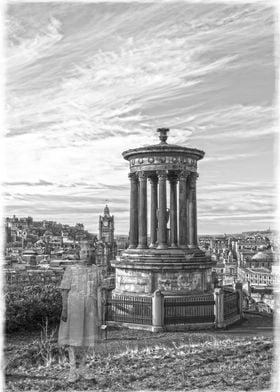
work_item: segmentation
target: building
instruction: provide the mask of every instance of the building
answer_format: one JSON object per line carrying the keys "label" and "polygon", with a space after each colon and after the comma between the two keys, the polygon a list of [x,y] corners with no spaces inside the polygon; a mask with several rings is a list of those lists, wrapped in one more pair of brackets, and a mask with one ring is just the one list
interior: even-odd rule
{"label": "building", "polygon": [[272,271],[273,271],[273,263],[278,260],[278,254],[271,250],[270,246],[262,246],[259,247],[257,252],[252,257],[244,259],[238,269],[238,280],[244,285],[248,287],[244,290],[248,297],[248,301],[250,302],[251,310],[254,306],[254,310],[270,312],[274,310],[273,287],[274,279]]}
{"label": "building", "polygon": [[108,206],[106,203],[104,210],[103,216],[99,216],[99,233],[98,240],[96,244],[96,264],[100,266],[108,272],[112,271],[111,261],[116,259],[117,253],[117,245],[114,236],[114,216],[110,215],[110,211]]}
{"label": "building", "polygon": [[249,282],[251,287],[255,287],[253,286],[260,287],[272,287],[272,279],[271,270],[267,268],[263,267],[261,268],[238,268],[238,280],[241,282]]}
{"label": "building", "polygon": [[27,249],[22,252],[22,258],[23,262],[27,263],[29,265],[36,265],[36,257],[38,254],[35,250],[31,249]]}
{"label": "building", "polygon": [[103,216],[99,216],[99,240],[112,245],[114,242],[114,216],[110,216],[110,211],[108,205],[106,204],[104,211]]}
{"label": "building", "polygon": [[246,267],[253,268],[266,268],[270,270],[271,270],[275,257],[275,253],[270,249],[264,247],[260,247],[257,253],[252,256],[251,259],[247,260],[245,264],[246,264]]}
{"label": "building", "polygon": [[115,239],[117,245],[118,253],[128,248],[129,244],[129,240],[128,235],[117,235],[116,234]]}

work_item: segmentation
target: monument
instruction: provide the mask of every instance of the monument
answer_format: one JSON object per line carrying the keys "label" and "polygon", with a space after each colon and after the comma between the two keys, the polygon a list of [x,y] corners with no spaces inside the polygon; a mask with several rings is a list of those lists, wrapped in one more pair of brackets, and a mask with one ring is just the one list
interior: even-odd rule
{"label": "monument", "polygon": [[[130,214],[129,247],[124,251],[118,260],[114,262],[116,277],[116,286],[113,292],[113,298],[123,298],[131,296],[142,297],[152,297],[153,293],[160,290],[163,296],[171,297],[180,295],[213,293],[212,274],[211,270],[212,264],[211,258],[199,249],[197,239],[197,205],[196,200],[197,162],[204,157],[204,152],[200,150],[167,143],[167,134],[170,129],[162,128],[158,130],[160,143],[143,147],[127,150],[121,155],[129,162],[130,170],[129,176],[130,182]],[[150,229],[148,242],[148,220]],[[150,190],[147,188],[150,182]]]}

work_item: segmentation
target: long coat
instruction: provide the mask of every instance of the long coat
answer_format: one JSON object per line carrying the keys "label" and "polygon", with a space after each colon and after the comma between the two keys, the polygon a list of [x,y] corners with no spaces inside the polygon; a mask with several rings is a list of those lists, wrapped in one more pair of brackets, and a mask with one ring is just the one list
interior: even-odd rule
{"label": "long coat", "polygon": [[58,335],[58,342],[60,345],[83,346],[94,346],[98,339],[99,333],[99,328],[98,295],[100,280],[99,273],[96,265],[86,266],[88,265],[74,265],[66,268],[60,287],[60,289],[65,289],[69,290],[68,294],[67,321],[65,322],[61,320]]}

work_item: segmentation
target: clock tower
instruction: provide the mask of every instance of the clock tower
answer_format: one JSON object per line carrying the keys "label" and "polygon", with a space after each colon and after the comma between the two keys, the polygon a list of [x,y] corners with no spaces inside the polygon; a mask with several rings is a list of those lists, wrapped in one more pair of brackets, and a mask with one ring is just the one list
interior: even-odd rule
{"label": "clock tower", "polygon": [[104,214],[103,216],[99,216],[99,240],[111,245],[115,244],[114,243],[114,216],[111,216],[110,213],[107,203],[104,209]]}

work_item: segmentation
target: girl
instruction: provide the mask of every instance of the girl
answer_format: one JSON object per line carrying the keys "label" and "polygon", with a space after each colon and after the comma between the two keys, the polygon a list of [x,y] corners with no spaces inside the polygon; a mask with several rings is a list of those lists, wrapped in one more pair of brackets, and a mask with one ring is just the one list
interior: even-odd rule
{"label": "girl", "polygon": [[[62,295],[62,310],[61,319],[58,336],[58,343],[61,345],[67,345],[69,354],[70,370],[68,381],[75,382],[81,376],[87,379],[93,378],[86,366],[86,357],[89,351],[93,352],[93,349],[99,338],[100,330],[99,310],[98,307],[100,291],[100,278],[97,266],[93,262],[93,258],[88,256],[88,247],[82,243],[80,254],[80,259],[77,265],[73,265],[66,268],[60,287]],[[77,359],[80,365],[77,369]]]}

